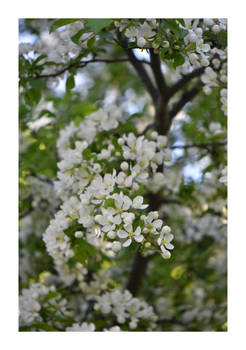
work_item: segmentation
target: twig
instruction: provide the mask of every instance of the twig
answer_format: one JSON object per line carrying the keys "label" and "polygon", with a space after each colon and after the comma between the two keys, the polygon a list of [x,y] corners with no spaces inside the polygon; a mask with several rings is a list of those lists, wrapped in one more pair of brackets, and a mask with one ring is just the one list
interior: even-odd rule
{"label": "twig", "polygon": [[219,142],[210,142],[206,143],[192,144],[180,145],[167,147],[167,148],[172,149],[183,148],[181,149],[192,148],[206,148],[210,146],[213,147],[227,145],[227,141],[223,141]]}
{"label": "twig", "polygon": [[[107,63],[115,63],[124,62],[128,62],[131,60],[128,58],[120,58],[116,59],[94,59],[86,61],[74,62],[73,63],[54,73],[48,74],[38,75],[38,74],[34,77],[38,79],[41,78],[45,78],[54,77],[58,76],[62,74],[66,71],[74,67],[81,68],[85,67],[87,64],[92,63],[100,62]],[[145,60],[138,60],[139,62],[144,63],[150,65],[150,62],[149,62]]]}
{"label": "twig", "polygon": [[140,136],[145,135],[145,134],[147,131],[155,126],[155,123],[150,123],[152,124],[148,124],[145,128],[139,135]]}
{"label": "twig", "polygon": [[175,318],[168,319],[164,319],[165,318],[161,319],[158,319],[157,322],[158,325],[169,324],[176,324],[181,325],[187,327],[188,325],[189,324],[182,322],[184,321],[173,319]]}
{"label": "twig", "polygon": [[175,84],[171,87],[170,86],[169,93],[169,98],[170,98],[177,92],[182,88],[189,82],[194,78],[199,76],[204,72],[205,68],[206,67],[201,67],[193,71],[192,72],[185,75]]}
{"label": "twig", "polygon": [[196,86],[189,90],[184,92],[181,97],[180,99],[169,112],[169,117],[170,121],[174,118],[179,111],[184,107],[186,103],[191,101],[200,91],[199,86],[200,88],[200,84],[199,82]]}
{"label": "twig", "polygon": [[136,296],[138,293],[142,283],[142,281],[146,275],[147,267],[149,261],[152,256],[143,257],[139,249],[137,249],[132,265],[131,271],[126,285],[126,289],[127,289],[131,292],[133,296]]}
{"label": "twig", "polygon": [[128,43],[126,39],[121,39],[121,35],[119,31],[117,33],[118,39],[117,43],[122,47],[129,58],[130,61],[137,72],[143,83],[147,89],[147,90],[151,96],[154,103],[155,104],[158,98],[158,92],[156,88],[152,82],[150,78],[141,61],[138,60],[135,55],[132,49],[128,47]]}
{"label": "twig", "polygon": [[160,58],[159,54],[155,54],[153,49],[150,49],[151,67],[153,71],[156,83],[158,87],[159,91],[162,96],[162,98],[165,98],[167,94],[168,90],[163,73],[162,74],[161,67]]}
{"label": "twig", "polygon": [[19,217],[19,219],[22,219],[28,215],[33,211],[33,208],[32,208],[30,209],[29,209],[23,212]]}
{"label": "twig", "polygon": [[[169,93],[168,98],[170,98],[181,89],[189,82],[194,78],[198,77],[202,74],[203,74],[206,68],[206,67],[202,66],[204,67],[200,67],[187,74],[183,75],[183,77],[175,84],[171,87],[169,89]],[[213,65],[212,64],[213,59],[217,58],[221,59],[220,58],[218,54],[216,54],[210,59],[209,66]],[[218,71],[220,70],[223,63],[220,59],[220,66],[217,68],[216,68],[212,66],[213,70]]]}

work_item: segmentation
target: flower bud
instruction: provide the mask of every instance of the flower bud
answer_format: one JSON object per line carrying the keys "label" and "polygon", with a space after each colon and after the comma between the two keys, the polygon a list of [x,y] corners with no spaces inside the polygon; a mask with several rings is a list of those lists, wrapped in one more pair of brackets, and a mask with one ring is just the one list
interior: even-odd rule
{"label": "flower bud", "polygon": [[207,95],[211,94],[212,90],[208,85],[205,85],[203,88],[204,93]]}
{"label": "flower bud", "polygon": [[144,47],[145,43],[146,45],[146,40],[142,37],[141,37],[137,39],[137,46],[142,47],[140,48]]}
{"label": "flower bud", "polygon": [[162,233],[166,234],[171,233],[171,228],[169,226],[165,225],[164,227],[163,225],[162,232]]}
{"label": "flower bud", "polygon": [[127,162],[122,162],[120,166],[123,171],[124,171],[128,170],[129,166]]}
{"label": "flower bud", "polygon": [[119,138],[118,140],[118,144],[121,145],[123,145],[125,142],[123,138]]}
{"label": "flower bud", "polygon": [[219,33],[220,32],[220,28],[219,25],[215,25],[212,27],[212,31],[215,33]]}
{"label": "flower bud", "polygon": [[76,239],[77,238],[81,238],[83,236],[83,232],[81,231],[76,231],[75,234]]}
{"label": "flower bud", "polygon": [[163,47],[165,48],[169,48],[170,45],[168,41],[164,41],[162,44]]}
{"label": "flower bud", "polygon": [[112,249],[114,252],[118,252],[121,248],[121,243],[117,241],[114,241],[112,244]]}
{"label": "flower bud", "polygon": [[208,67],[209,63],[208,59],[204,58],[202,58],[201,61],[201,65],[206,67],[207,65]]}
{"label": "flower bud", "polygon": [[116,233],[113,231],[109,231],[107,235],[110,239],[114,239],[116,237]]}
{"label": "flower bud", "polygon": [[203,32],[202,28],[199,27],[195,29],[195,33],[200,36],[202,36]]}
{"label": "flower bud", "polygon": [[150,135],[153,140],[156,140],[158,136],[158,133],[155,131],[153,131],[153,133],[152,131]]}

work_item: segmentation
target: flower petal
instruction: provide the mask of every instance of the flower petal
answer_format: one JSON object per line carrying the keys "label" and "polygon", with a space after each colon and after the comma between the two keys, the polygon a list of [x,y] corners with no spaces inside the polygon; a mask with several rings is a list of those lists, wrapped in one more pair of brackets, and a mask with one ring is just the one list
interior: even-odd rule
{"label": "flower petal", "polygon": [[165,259],[169,259],[171,257],[171,253],[167,250],[165,249],[163,245],[161,247],[162,253],[162,257]]}
{"label": "flower petal", "polygon": [[173,234],[165,234],[164,237],[164,239],[168,241],[169,242],[173,240],[174,236]]}
{"label": "flower petal", "polygon": [[123,243],[123,247],[127,247],[130,246],[131,242],[132,244],[132,240],[130,237],[128,240]]}
{"label": "flower petal", "polygon": [[142,235],[138,236],[134,236],[135,241],[138,242],[142,242],[144,238],[144,236]]}
{"label": "flower petal", "polygon": [[157,219],[159,220],[155,220],[153,223],[154,227],[158,229],[162,226],[163,222],[161,219]]}
{"label": "flower petal", "polygon": [[123,230],[118,230],[117,234],[119,238],[124,238],[128,237],[128,234]]}
{"label": "flower petal", "polygon": [[114,223],[118,225],[120,224],[122,220],[121,221],[121,216],[120,215],[116,215],[113,220]]}
{"label": "flower petal", "polygon": [[141,230],[140,226],[138,226],[134,233],[134,236],[136,236],[140,235],[141,231]]}
{"label": "flower petal", "polygon": [[132,232],[133,230],[133,228],[131,224],[125,224],[124,227],[127,232]]}
{"label": "flower petal", "polygon": [[171,250],[174,249],[174,246],[170,243],[169,242],[165,244],[165,247]]}

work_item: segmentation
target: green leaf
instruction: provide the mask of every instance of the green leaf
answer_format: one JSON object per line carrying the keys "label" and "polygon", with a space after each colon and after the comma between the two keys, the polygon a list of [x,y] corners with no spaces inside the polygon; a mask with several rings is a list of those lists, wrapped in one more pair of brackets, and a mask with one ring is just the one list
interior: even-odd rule
{"label": "green leaf", "polygon": [[169,29],[175,34],[176,38],[181,39],[182,39],[188,34],[188,30],[181,28],[175,19],[163,19],[163,24],[165,28]]}
{"label": "green leaf", "polygon": [[32,88],[37,89],[41,89],[43,86],[43,81],[40,79],[35,79],[31,78],[30,80],[29,78],[29,82],[32,87]]}
{"label": "green leaf", "polygon": [[75,76],[71,75],[67,78],[66,85],[66,91],[69,92],[75,87],[75,84],[74,77]]}
{"label": "green leaf", "polygon": [[115,202],[114,198],[109,198],[105,201],[104,206],[106,209],[110,207],[115,208]]}
{"label": "green leaf", "polygon": [[188,34],[188,30],[181,28],[179,28],[179,32],[178,35],[179,39],[182,39]]}
{"label": "green leaf", "polygon": [[96,33],[100,32],[100,31],[111,23],[111,19],[88,19],[88,24],[92,30]]}
{"label": "green leaf", "polygon": [[37,65],[38,62],[47,57],[47,55],[43,54],[39,56],[33,63],[33,65]]}
{"label": "green leaf", "polygon": [[208,31],[204,32],[204,40],[205,42],[209,42],[211,41],[217,46],[220,48],[225,49],[223,48],[227,47],[227,32],[226,30],[222,30],[218,33],[213,33],[212,31]]}
{"label": "green leaf", "polygon": [[165,62],[166,58],[166,52],[167,50],[162,48],[160,52],[160,57],[163,62]]}
{"label": "green leaf", "polygon": [[43,330],[48,331],[57,331],[54,327],[46,323],[42,322],[36,322],[32,324],[32,328],[33,326],[34,328]]}
{"label": "green leaf", "polygon": [[196,43],[191,43],[186,47],[186,51],[188,52],[192,51],[196,49]]}
{"label": "green leaf", "polygon": [[59,19],[57,20],[51,25],[49,33],[51,33],[56,30],[56,29],[69,24],[73,23],[77,21],[79,21],[81,20],[77,18],[75,19]]}
{"label": "green leaf", "polygon": [[74,238],[74,234],[76,231],[80,231],[84,228],[83,227],[81,224],[77,224],[77,223],[73,225],[64,231],[64,232],[68,237],[73,238]]}
{"label": "green leaf", "polygon": [[80,37],[81,39],[82,34],[88,31],[88,30],[87,26],[86,28],[84,28],[78,31],[75,35],[71,37],[71,39],[75,44],[79,45]]}
{"label": "green leaf", "polygon": [[95,41],[95,36],[91,37],[87,42],[87,47],[91,50],[93,48]]}
{"label": "green leaf", "polygon": [[42,94],[40,89],[32,88],[33,89],[29,89],[24,96],[25,100],[25,101],[28,105],[33,106],[34,103],[38,104],[39,100],[40,101]]}
{"label": "green leaf", "polygon": [[177,53],[172,57],[174,58],[174,62],[173,64],[174,68],[176,68],[181,65],[185,63],[185,59],[183,55],[178,53]]}
{"label": "green leaf", "polygon": [[135,113],[129,117],[128,120],[129,121],[135,118],[140,118],[144,115],[141,113]]}
{"label": "green leaf", "polygon": [[59,294],[59,292],[57,291],[53,291],[55,292],[51,292],[46,295],[43,300],[43,302],[45,302],[49,301],[49,300],[54,298],[58,296]]}
{"label": "green leaf", "polygon": [[79,262],[83,264],[85,264],[87,259],[90,257],[93,258],[95,258],[96,254],[95,248],[90,244],[84,240],[85,239],[80,238],[77,245],[75,246],[74,251],[75,253],[74,258]]}
{"label": "green leaf", "polygon": [[72,105],[69,111],[69,115],[73,116],[71,117],[76,117],[77,115],[82,116],[87,116],[89,115],[93,112],[97,110],[97,108],[94,104],[82,102],[79,102]]}
{"label": "green leaf", "polygon": [[179,30],[179,26],[175,19],[163,19],[164,26],[169,29],[173,31],[175,33],[177,33]]}
{"label": "green leaf", "polygon": [[177,20],[182,26],[186,26],[185,25],[184,19],[178,18]]}
{"label": "green leaf", "polygon": [[82,155],[84,160],[90,160],[92,158],[92,154],[90,149],[88,148],[87,148],[83,150]]}
{"label": "green leaf", "polygon": [[56,115],[52,112],[46,109],[44,109],[40,112],[39,117],[43,117],[41,116],[46,115],[48,114],[50,116],[54,116]]}

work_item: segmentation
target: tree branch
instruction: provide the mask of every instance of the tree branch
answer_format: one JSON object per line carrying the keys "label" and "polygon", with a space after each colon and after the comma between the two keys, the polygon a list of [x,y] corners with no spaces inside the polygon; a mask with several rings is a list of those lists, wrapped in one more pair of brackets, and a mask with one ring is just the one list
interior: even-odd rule
{"label": "tree branch", "polygon": [[175,149],[180,148],[184,149],[189,148],[207,148],[211,146],[212,147],[227,145],[227,141],[223,141],[219,142],[212,142],[204,143],[194,144],[180,145],[167,147],[170,149]]}
{"label": "tree branch", "polygon": [[139,135],[140,136],[145,135],[145,134],[147,131],[155,126],[155,123],[151,123],[150,125],[149,123]]}
{"label": "tree branch", "polygon": [[170,127],[170,119],[168,111],[168,100],[165,99],[160,95],[155,106],[155,128],[157,132],[161,135],[167,135],[168,132]]}
{"label": "tree branch", "polygon": [[166,99],[169,88],[168,87],[166,84],[164,76],[161,70],[161,65],[160,58],[159,54],[155,54],[153,49],[148,50],[150,51],[151,67],[153,71],[155,80],[158,87],[161,95],[162,95],[162,98]]}
{"label": "tree branch", "polygon": [[32,213],[33,209],[34,208],[31,208],[25,211],[21,214],[19,216],[20,221],[22,219],[31,213]]}
{"label": "tree branch", "polygon": [[[128,62],[131,60],[128,58],[119,58],[117,59],[94,59],[87,61],[74,62],[71,64],[65,67],[59,71],[50,74],[36,75],[35,78],[45,78],[54,77],[58,76],[62,74],[66,71],[74,67],[81,68],[85,67],[87,64],[99,62],[108,63]],[[150,62],[143,60],[136,60],[139,62],[144,63],[150,65]]]}
{"label": "tree branch", "polygon": [[[170,98],[177,92],[181,89],[189,82],[194,78],[198,77],[202,74],[203,74],[206,68],[207,67],[204,66],[200,67],[187,74],[183,75],[183,77],[175,84],[171,87],[169,89],[169,95],[168,97]],[[215,54],[210,60],[209,66],[211,66],[213,59],[218,58],[219,60],[220,58],[218,54]],[[220,70],[223,63],[220,59],[220,64],[221,65],[217,68],[213,67],[212,66],[213,70],[218,71]]]}
{"label": "tree branch", "polygon": [[137,59],[134,53],[131,48],[128,48],[127,45],[128,44],[126,39],[122,40],[119,30],[117,34],[118,38],[118,39],[117,43],[123,48],[129,58],[130,61],[137,72],[150,95],[151,96],[154,103],[155,104],[158,98],[158,92],[151,80],[141,61]]}
{"label": "tree branch", "polygon": [[183,77],[175,84],[171,87],[169,89],[169,98],[170,98],[177,92],[182,88],[189,82],[194,78],[200,76],[204,71],[206,67],[201,67],[197,69],[196,69],[190,73],[183,75]]}
{"label": "tree branch", "polygon": [[169,319],[164,319],[165,318],[161,319],[158,319],[157,322],[158,325],[171,324],[175,324],[187,327],[188,325],[188,324],[180,320],[177,320],[173,318]]}
{"label": "tree branch", "polygon": [[184,92],[181,97],[180,99],[174,106],[169,113],[169,117],[170,121],[174,118],[179,111],[184,107],[186,103],[191,101],[200,91],[199,86],[200,88],[200,84],[199,82],[196,86],[189,90]]}
{"label": "tree branch", "polygon": [[144,257],[141,254],[139,249],[138,249],[135,254],[129,278],[126,285],[126,289],[127,289],[131,292],[133,296],[137,295],[141,286],[142,281],[146,274],[148,262],[152,256]]}

